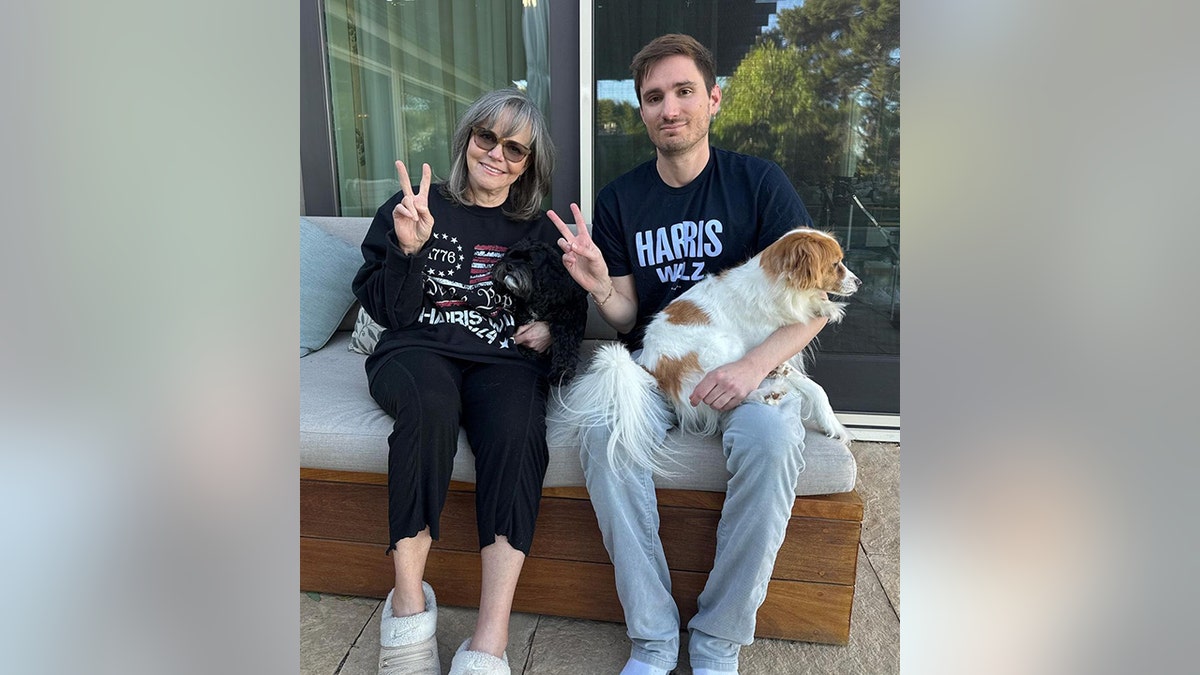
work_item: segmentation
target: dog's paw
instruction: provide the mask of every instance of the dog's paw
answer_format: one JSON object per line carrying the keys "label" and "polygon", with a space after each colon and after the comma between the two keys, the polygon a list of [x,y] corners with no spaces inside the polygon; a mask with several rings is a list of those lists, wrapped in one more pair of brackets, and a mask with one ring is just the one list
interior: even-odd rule
{"label": "dog's paw", "polygon": [[848,447],[853,440],[853,437],[849,430],[839,425],[839,429],[834,430],[827,432],[827,436],[840,442],[844,445]]}
{"label": "dog's paw", "polygon": [[785,400],[789,393],[788,391],[778,388],[764,387],[753,391],[745,398],[745,402],[753,402],[762,403],[768,405],[779,405]]}
{"label": "dog's paw", "polygon": [[827,436],[840,441],[844,444],[848,445],[852,439],[850,432],[843,426],[833,413],[832,410],[817,411],[813,421],[817,428]]}
{"label": "dog's paw", "polygon": [[848,448],[852,442],[853,438],[849,431],[840,425],[839,424],[837,429],[828,429],[822,428],[821,431],[829,438],[837,441]]}

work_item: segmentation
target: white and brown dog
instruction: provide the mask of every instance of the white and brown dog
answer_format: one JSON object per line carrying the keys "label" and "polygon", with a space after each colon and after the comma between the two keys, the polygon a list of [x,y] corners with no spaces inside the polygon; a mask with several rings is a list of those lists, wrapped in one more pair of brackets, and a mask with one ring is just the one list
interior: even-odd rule
{"label": "white and brown dog", "polygon": [[[845,304],[829,300],[827,293],[846,297],[859,289],[862,283],[843,263],[843,250],[831,235],[811,229],[801,228],[792,230],[745,263],[700,281],[666,306],[647,326],[641,352],[635,360],[622,345],[607,345],[598,350],[584,375],[579,376],[564,396],[563,407],[575,428],[602,425],[610,427],[609,458],[617,467],[629,462],[668,474],[662,444],[655,430],[664,428],[667,416],[658,397],[664,397],[683,430],[698,434],[715,434],[721,413],[705,404],[692,406],[687,398],[708,371],[739,359],[782,326],[807,322],[822,316],[835,323],[843,317]],[[799,395],[801,416],[829,436],[848,442],[849,434],[837,420],[824,390],[804,374],[803,351],[774,370],[745,400],[779,404],[793,394]]]}

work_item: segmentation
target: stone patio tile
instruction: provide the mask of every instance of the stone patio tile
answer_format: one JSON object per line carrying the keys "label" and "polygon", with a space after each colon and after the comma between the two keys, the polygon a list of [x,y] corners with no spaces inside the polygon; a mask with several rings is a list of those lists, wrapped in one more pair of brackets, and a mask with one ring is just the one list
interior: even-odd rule
{"label": "stone patio tile", "polygon": [[346,596],[301,593],[300,604],[300,667],[302,675],[333,675],[380,603],[378,600]]}
{"label": "stone patio tile", "polygon": [[898,616],[900,612],[900,559],[898,555],[867,554],[867,558],[878,576],[884,589]]}
{"label": "stone patio tile", "polygon": [[543,616],[534,637],[525,675],[549,675],[601,673],[615,675],[619,673],[629,655],[630,645],[627,638],[624,624]]}
{"label": "stone patio tile", "polygon": [[900,556],[900,458],[899,445],[890,443],[853,442],[851,449],[858,466],[858,491],[864,503],[864,516],[861,538],[862,547],[869,553]]}

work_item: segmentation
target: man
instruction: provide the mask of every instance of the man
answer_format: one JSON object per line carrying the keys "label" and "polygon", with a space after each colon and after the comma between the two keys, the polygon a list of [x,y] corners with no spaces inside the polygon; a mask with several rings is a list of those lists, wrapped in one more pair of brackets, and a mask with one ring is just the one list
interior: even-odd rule
{"label": "man", "polygon": [[[565,264],[630,350],[638,350],[649,318],[705,276],[746,261],[792,228],[813,224],[802,202],[782,170],[771,162],[710,147],[709,126],[722,101],[711,53],[691,36],[671,34],[650,41],[631,63],[642,118],[657,156],[611,182],[598,195],[592,235],[573,203],[577,235],[552,211],[548,214],[560,230]],[[823,319],[808,324],[785,326],[741,359],[708,372],[691,394],[690,402],[724,411],[721,428],[730,478],[717,536],[716,558],[693,619],[688,623],[690,663],[696,674],[737,672],[739,649],[752,642],[757,608],[762,604],[776,555],[783,540],[802,463],[803,425],[779,406],[743,402],[773,368],[801,351],[826,323]],[[670,592],[670,579],[659,536],[656,498],[651,473],[608,464],[606,427],[587,431],[581,455],[587,486],[613,565],[633,649],[621,675],[664,675],[677,666],[679,647],[679,613]]]}

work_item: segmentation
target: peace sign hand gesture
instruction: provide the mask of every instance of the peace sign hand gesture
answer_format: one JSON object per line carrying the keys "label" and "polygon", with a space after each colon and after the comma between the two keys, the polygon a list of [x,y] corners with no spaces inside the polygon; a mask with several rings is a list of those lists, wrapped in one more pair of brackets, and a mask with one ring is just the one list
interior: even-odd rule
{"label": "peace sign hand gesture", "polygon": [[412,255],[419,251],[431,235],[434,222],[428,208],[429,190],[431,179],[431,169],[428,163],[423,164],[422,177],[419,186],[419,193],[414,193],[409,175],[403,161],[396,161],[401,188],[405,196],[394,208],[392,214],[396,237],[400,247],[405,254]]}
{"label": "peace sign hand gesture", "polygon": [[577,203],[572,203],[570,207],[577,225],[577,233],[573,234],[561,218],[552,209],[546,213],[562,235],[557,244],[564,252],[563,261],[564,265],[574,280],[585,290],[594,295],[598,293],[602,296],[611,290],[611,282],[607,266],[599,249],[595,245],[589,233]]}

